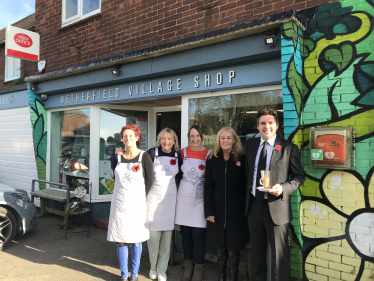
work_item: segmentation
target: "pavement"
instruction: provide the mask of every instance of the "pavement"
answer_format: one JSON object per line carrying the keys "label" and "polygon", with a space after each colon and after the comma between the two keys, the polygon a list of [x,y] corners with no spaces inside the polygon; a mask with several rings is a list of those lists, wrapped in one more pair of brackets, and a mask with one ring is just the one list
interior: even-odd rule
{"label": "pavement", "polygon": [[[71,234],[65,240],[65,232],[59,229],[59,224],[62,223],[62,217],[54,215],[49,215],[46,217],[37,219],[38,225],[30,232],[25,235],[16,235],[12,243],[0,253],[0,280],[4,281],[25,280],[36,281],[49,280],[78,280],[82,281],[87,280],[111,280],[120,281],[120,270],[119,270],[115,243],[106,241],[107,231],[96,227],[90,227],[90,235],[87,239],[86,233],[79,233]],[[169,281],[180,281],[184,272],[181,267],[183,263],[183,258],[182,253],[176,251],[175,258],[178,265],[168,267],[167,275]],[[139,274],[139,281],[151,280],[148,276],[150,266],[147,245],[147,243],[143,243],[143,249]],[[204,281],[212,281],[218,279],[218,271],[217,264],[206,260]],[[239,281],[247,280],[243,271],[239,272]],[[75,226],[73,231],[84,230],[83,226],[79,227]],[[129,265],[129,272],[131,269],[131,265]]]}

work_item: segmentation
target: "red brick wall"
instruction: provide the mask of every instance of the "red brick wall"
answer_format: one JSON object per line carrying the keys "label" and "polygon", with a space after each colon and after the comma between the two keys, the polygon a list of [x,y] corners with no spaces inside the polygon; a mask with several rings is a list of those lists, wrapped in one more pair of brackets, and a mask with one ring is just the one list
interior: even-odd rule
{"label": "red brick wall", "polygon": [[[137,50],[197,35],[203,33],[242,23],[292,9],[299,10],[330,2],[336,0],[220,0],[217,6],[207,11],[199,9],[197,2],[210,2],[210,0],[126,0],[102,0],[102,15],[70,26],[69,28],[61,29],[61,12],[62,0],[51,1],[47,0],[36,0],[36,8],[35,27],[41,36],[41,59],[47,61],[47,72],[53,71]],[[86,41],[81,51],[80,61],[69,37],[69,33],[78,46],[86,35]]]}
{"label": "red brick wall", "polygon": [[[12,81],[4,82],[5,78],[5,46],[1,46],[3,47],[0,47],[0,89],[12,86],[14,86],[14,81]],[[37,74],[37,64],[38,63],[29,61],[21,60],[21,77],[25,77]]]}

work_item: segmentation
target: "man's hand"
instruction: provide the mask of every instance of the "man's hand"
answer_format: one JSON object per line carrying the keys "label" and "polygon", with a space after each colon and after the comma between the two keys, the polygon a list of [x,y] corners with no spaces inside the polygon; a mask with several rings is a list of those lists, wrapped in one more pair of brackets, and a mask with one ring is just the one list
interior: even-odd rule
{"label": "man's hand", "polygon": [[116,149],[115,154],[119,155],[123,155],[124,149],[120,147]]}
{"label": "man's hand", "polygon": [[268,193],[277,197],[283,193],[283,189],[281,185],[279,184],[274,185],[270,190],[269,188]]}
{"label": "man's hand", "polygon": [[215,223],[215,217],[213,216],[208,216],[206,219],[211,222],[214,223]]}

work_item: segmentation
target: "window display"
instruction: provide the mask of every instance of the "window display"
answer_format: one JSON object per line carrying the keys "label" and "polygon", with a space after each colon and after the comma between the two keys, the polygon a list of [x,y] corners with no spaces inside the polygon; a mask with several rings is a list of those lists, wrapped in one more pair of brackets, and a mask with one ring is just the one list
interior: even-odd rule
{"label": "window display", "polygon": [[273,91],[256,92],[232,95],[216,96],[201,98],[193,98],[189,99],[189,127],[195,124],[201,126],[205,134],[203,145],[210,148],[214,148],[217,131],[224,126],[231,126],[237,133],[244,146],[247,139],[257,137],[261,137],[257,128],[256,114],[258,110],[264,107],[269,107],[278,111],[278,116],[279,126],[278,133],[283,133],[284,129],[283,122],[283,99],[282,90],[271,90]]}
{"label": "window display", "polygon": [[110,194],[113,192],[114,184],[114,179],[112,176],[111,163],[111,159],[115,154],[116,147],[123,147],[122,138],[120,134],[121,128],[126,125],[137,124],[142,132],[142,140],[139,148],[146,151],[148,148],[148,112],[144,111],[139,111],[115,109],[100,109],[100,147],[99,180],[99,195]]}
{"label": "window display", "polygon": [[55,112],[51,112],[51,132],[50,153],[50,178],[52,182],[66,183],[70,186],[72,190],[80,186],[85,187],[88,191],[89,177],[90,143],[90,109],[80,109],[78,110],[71,110]]}

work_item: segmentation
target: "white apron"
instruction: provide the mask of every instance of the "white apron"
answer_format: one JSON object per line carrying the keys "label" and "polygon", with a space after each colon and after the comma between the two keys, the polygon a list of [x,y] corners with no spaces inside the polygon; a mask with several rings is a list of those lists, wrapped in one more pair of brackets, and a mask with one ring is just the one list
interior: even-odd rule
{"label": "white apron", "polygon": [[144,151],[140,153],[139,159],[137,163],[121,163],[121,156],[118,154],[118,163],[115,169],[115,184],[112,196],[109,222],[107,239],[108,241],[130,243],[136,243],[145,241],[149,239],[149,233],[147,219],[146,195],[144,178],[143,175],[142,158]]}
{"label": "white apron", "polygon": [[[204,160],[189,158],[188,159],[186,147],[184,150],[184,159],[181,168],[183,175],[178,192],[177,199],[176,213],[175,224],[193,227],[206,228],[207,222],[204,213],[204,189],[205,171],[206,159]],[[209,150],[206,156],[207,157],[211,150]]]}
{"label": "white apron", "polygon": [[174,157],[162,156],[158,156],[158,148],[155,148],[154,170],[153,168],[154,175],[152,186],[147,196],[148,220],[150,231],[166,231],[173,230],[174,228],[175,211],[177,191],[175,177],[178,173],[179,169],[178,164],[178,155],[176,152]]}

